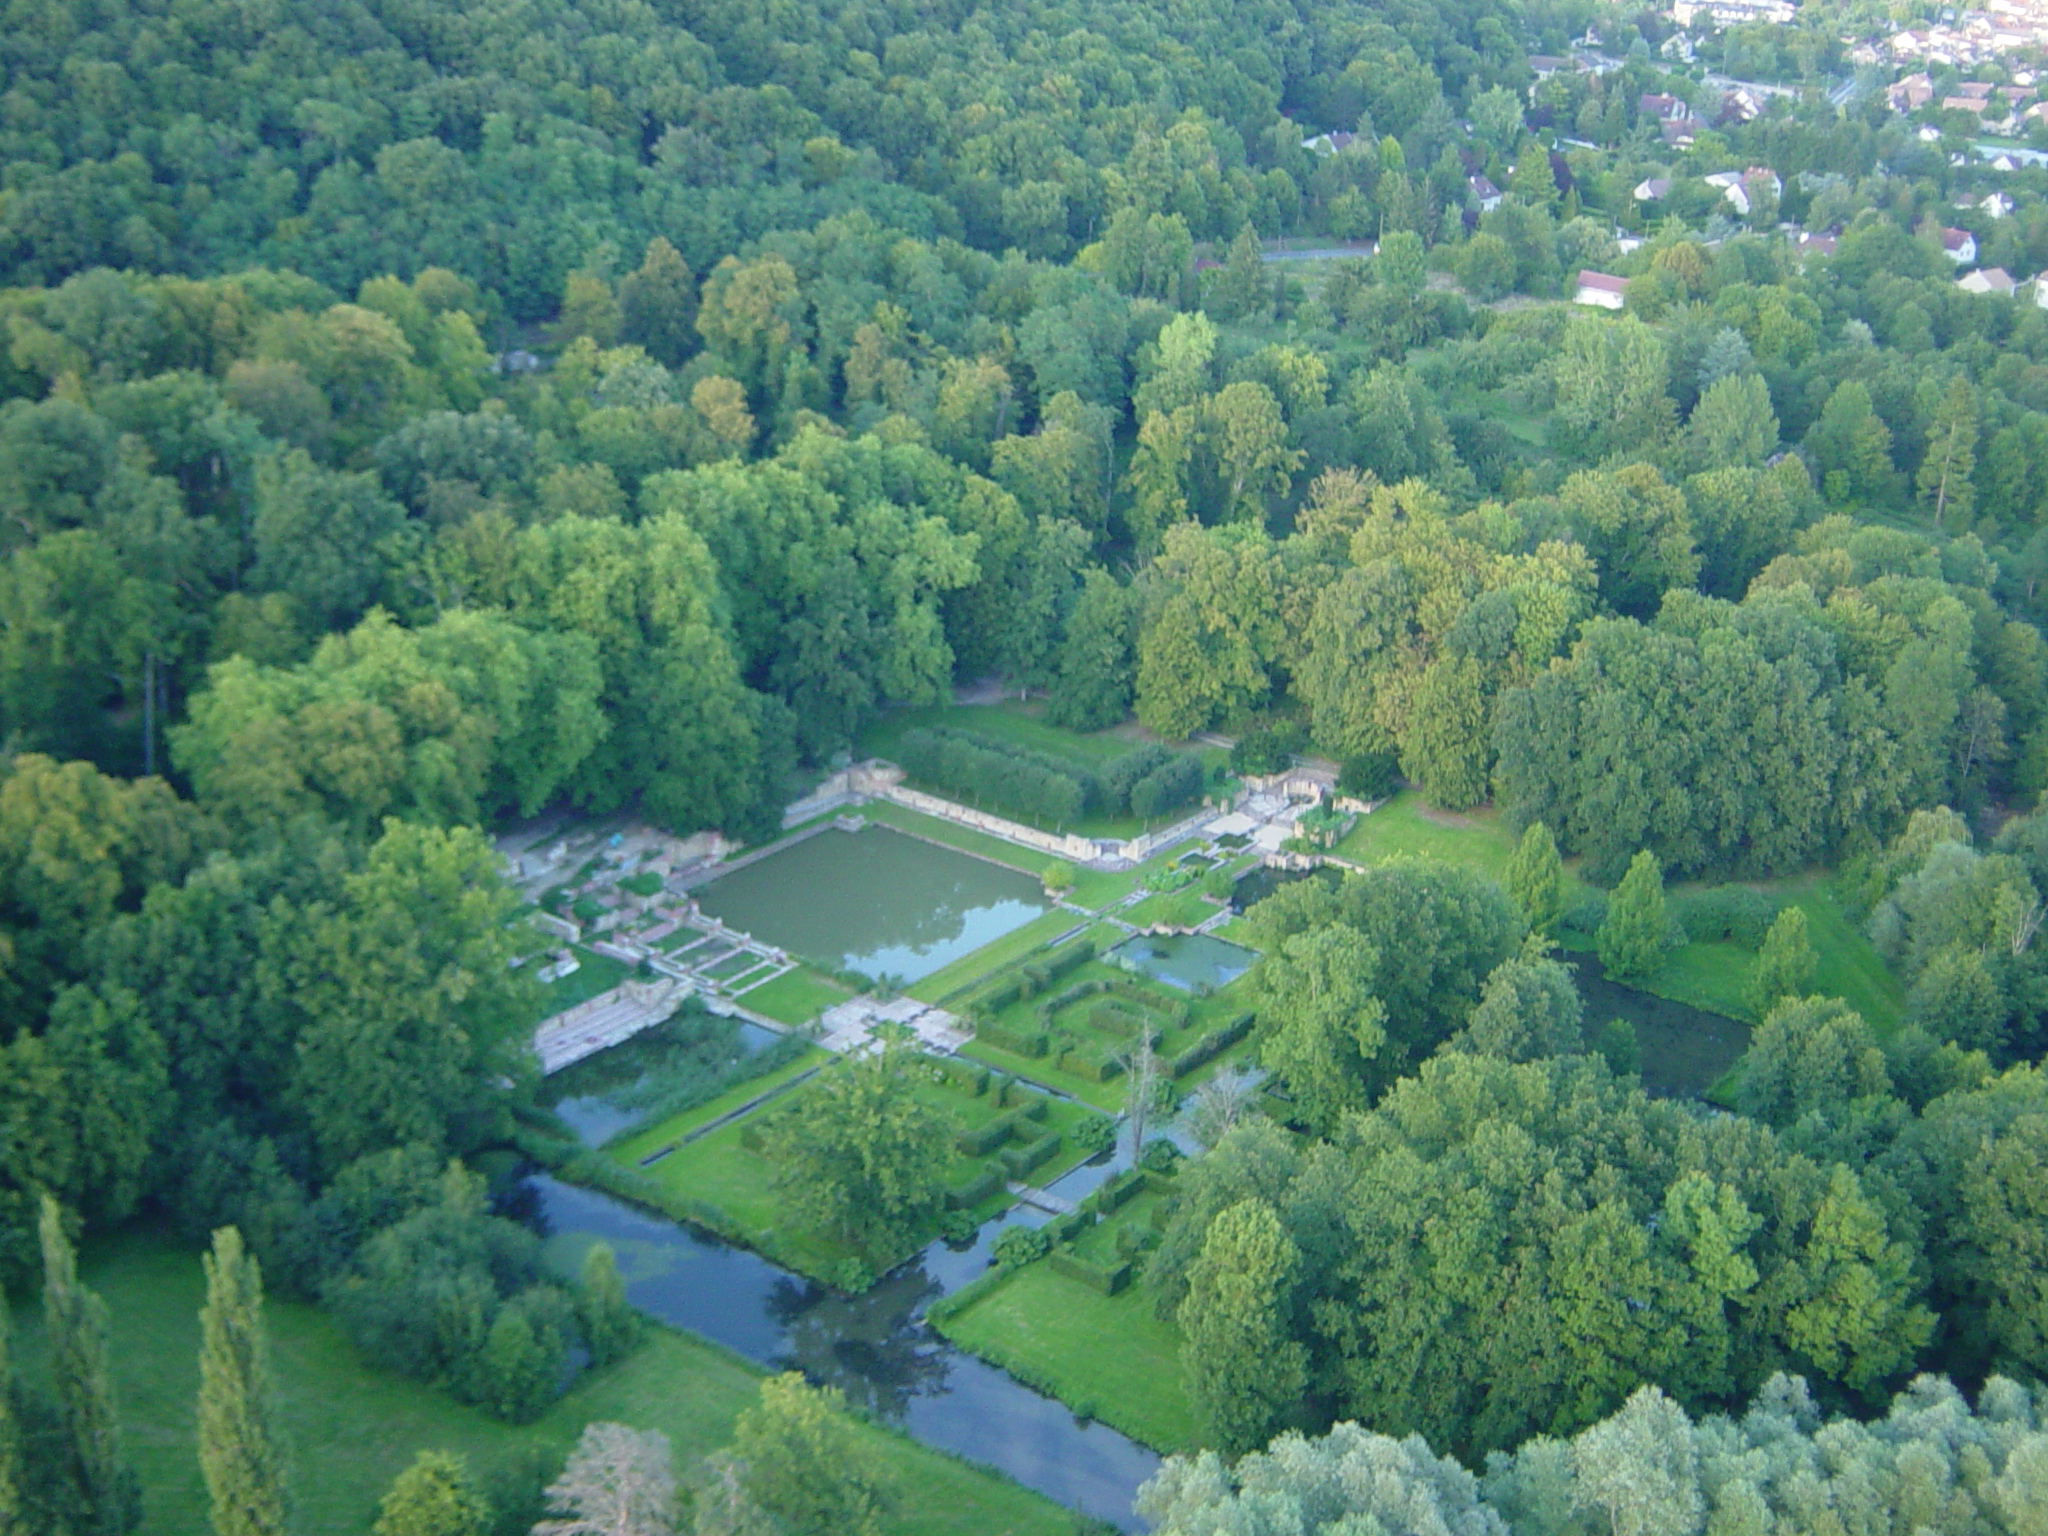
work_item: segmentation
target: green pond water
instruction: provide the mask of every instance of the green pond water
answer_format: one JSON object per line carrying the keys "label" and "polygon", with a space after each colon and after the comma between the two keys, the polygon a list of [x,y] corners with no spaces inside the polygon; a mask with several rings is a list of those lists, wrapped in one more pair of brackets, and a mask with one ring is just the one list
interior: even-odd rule
{"label": "green pond water", "polygon": [[1202,987],[1219,988],[1248,970],[1258,957],[1252,950],[1203,934],[1137,936],[1116,946],[1107,957],[1112,962],[1129,966],[1181,990],[1193,991]]}
{"label": "green pond water", "polygon": [[831,828],[696,890],[700,910],[765,942],[834,968],[914,982],[1048,911],[1039,883],[1031,877],[883,827],[870,826],[855,834]]}

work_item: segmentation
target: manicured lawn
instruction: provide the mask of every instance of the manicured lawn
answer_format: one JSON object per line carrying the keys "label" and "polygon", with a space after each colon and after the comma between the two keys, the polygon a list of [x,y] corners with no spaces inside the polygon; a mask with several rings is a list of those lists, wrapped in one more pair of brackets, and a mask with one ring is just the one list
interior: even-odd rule
{"label": "manicured lawn", "polygon": [[1055,909],[931,974],[906,989],[906,994],[920,1001],[936,1004],[998,970],[1024,957],[1088,919],[1065,909]]}
{"label": "manicured lawn", "polygon": [[739,1084],[713,1099],[644,1128],[609,1149],[616,1159],[631,1164],[655,1151],[679,1141],[696,1128],[709,1123],[814,1068],[829,1058],[823,1048],[814,1048],[775,1071]]}
{"label": "manicured lawn", "polygon": [[1152,895],[1118,913],[1121,918],[1142,929],[1157,925],[1192,928],[1218,913],[1221,904],[1205,898],[1197,883],[1178,891]]}
{"label": "manicured lawn", "polygon": [[1187,850],[1182,846],[1175,846],[1155,854],[1149,859],[1131,869],[1111,872],[1084,869],[1079,871],[1075,887],[1070,897],[1075,905],[1099,912],[1139,889],[1148,875],[1169,867]]}
{"label": "manicured lawn", "polygon": [[[1401,856],[1419,856],[1472,867],[1496,880],[1502,880],[1517,839],[1491,807],[1464,813],[1441,812],[1427,805],[1417,791],[1406,789],[1368,815],[1361,817],[1350,833],[1331,850],[1339,857],[1360,864],[1370,864]],[[1567,871],[1568,901],[1578,894],[1579,882]]]}
{"label": "manicured lawn", "polygon": [[[466,1457],[478,1479],[509,1505],[553,1475],[586,1422],[612,1419],[669,1434],[681,1471],[728,1442],[735,1415],[753,1399],[760,1373],[745,1362],[692,1336],[658,1328],[629,1360],[583,1381],[534,1426],[506,1426],[429,1388],[363,1364],[329,1318],[315,1307],[272,1300],[266,1307],[280,1418],[290,1445],[295,1531],[302,1536],[365,1536],[390,1481],[423,1449],[447,1449]],[[115,1378],[128,1453],[140,1474],[145,1500],[144,1536],[188,1536],[208,1529],[206,1496],[195,1451],[194,1407],[203,1283],[198,1256],[148,1232],[129,1232],[90,1245],[83,1259],[83,1278],[108,1302]],[[957,1536],[963,1532],[1069,1536],[1073,1516],[1026,1489],[865,1424],[859,1430],[885,1461],[900,1494],[885,1527],[895,1536]],[[40,1379],[40,1319],[32,1306],[15,1311],[20,1362]]]}
{"label": "manicured lawn", "polygon": [[957,1344],[1046,1388],[1072,1407],[1088,1409],[1098,1419],[1161,1451],[1191,1450],[1197,1439],[1196,1421],[1181,1381],[1178,1332],[1172,1323],[1156,1317],[1151,1296],[1138,1284],[1111,1298],[1039,1261],[1019,1270],[967,1309],[937,1325]]}
{"label": "manicured lawn", "polygon": [[826,1009],[846,1000],[852,995],[849,989],[834,980],[806,967],[800,966],[738,995],[739,1001],[746,1007],[785,1024],[799,1026],[808,1023]]}
{"label": "manicured lawn", "polygon": [[580,963],[577,970],[546,985],[542,992],[541,1018],[548,1018],[617,986],[634,974],[634,967],[607,956],[601,955],[577,945],[573,950]]}

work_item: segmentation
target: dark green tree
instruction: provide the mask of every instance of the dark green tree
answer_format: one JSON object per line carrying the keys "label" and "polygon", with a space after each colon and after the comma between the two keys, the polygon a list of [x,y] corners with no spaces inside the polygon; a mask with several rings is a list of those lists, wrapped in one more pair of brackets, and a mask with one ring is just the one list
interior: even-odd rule
{"label": "dark green tree", "polygon": [[1533,931],[1548,932],[1562,913],[1564,888],[1562,860],[1549,827],[1541,821],[1532,821],[1524,831],[1505,871],[1505,887],[1522,911]]}
{"label": "dark green tree", "polygon": [[1240,1454],[1266,1443],[1282,1416],[1299,1403],[1306,1381],[1306,1350],[1289,1335],[1288,1306],[1299,1252],[1270,1207],[1248,1200],[1221,1211],[1210,1226],[1201,1253],[1188,1271],[1186,1295],[1178,1309],[1184,1375],[1208,1439],[1228,1454]]}

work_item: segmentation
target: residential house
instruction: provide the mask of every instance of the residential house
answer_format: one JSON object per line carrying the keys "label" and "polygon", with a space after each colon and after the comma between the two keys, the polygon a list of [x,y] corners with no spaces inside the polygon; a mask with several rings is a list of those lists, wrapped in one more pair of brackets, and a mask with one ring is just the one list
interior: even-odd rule
{"label": "residential house", "polygon": [[1618,311],[1625,307],[1627,279],[1589,270],[1583,270],[1578,275],[1574,303]]}
{"label": "residential house", "polygon": [[2009,298],[2015,295],[2017,285],[2013,277],[2002,268],[1992,267],[1971,272],[1958,280],[1957,285],[1962,291],[1977,295],[1992,294]]}
{"label": "residential house", "polygon": [[1973,234],[1965,230],[1945,227],[1939,232],[1944,253],[1958,266],[1967,266],[1975,263],[1977,256],[1977,244]]}
{"label": "residential house", "polygon": [[1645,179],[1636,185],[1632,195],[1637,202],[1651,202],[1662,201],[1670,195],[1672,188],[1671,178],[1653,177]]}
{"label": "residential house", "polygon": [[1500,205],[1504,194],[1485,174],[1475,174],[1468,177],[1468,188],[1481,212],[1491,212]]}
{"label": "residential house", "polygon": [[1933,99],[1934,88],[1927,72],[1919,72],[1895,83],[1887,88],[1887,100],[1893,110],[1902,114],[1917,111]]}

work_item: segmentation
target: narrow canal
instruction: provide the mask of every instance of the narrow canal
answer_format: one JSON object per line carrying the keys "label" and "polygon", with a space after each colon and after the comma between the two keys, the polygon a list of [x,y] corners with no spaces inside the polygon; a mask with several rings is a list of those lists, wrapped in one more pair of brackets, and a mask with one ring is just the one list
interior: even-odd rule
{"label": "narrow canal", "polygon": [[[858,1297],[846,1298],[741,1249],[580,1186],[533,1173],[516,1193],[517,1210],[548,1240],[553,1260],[574,1265],[594,1241],[612,1245],[632,1304],[664,1323],[700,1334],[771,1370],[795,1369],[839,1389],[869,1414],[936,1448],[992,1467],[1057,1502],[1132,1532],[1144,1529],[1131,1507],[1136,1491],[1158,1466],[1158,1455],[1102,1424],[1080,1422],[1067,1407],[1028,1388],[1001,1370],[956,1349],[921,1320],[924,1306],[983,1271],[988,1245],[1001,1225],[1040,1219],[1018,1212],[984,1226],[973,1249],[952,1253],[942,1244]],[[1108,1174],[1108,1165],[1076,1169],[1069,1192],[1078,1195]]]}

